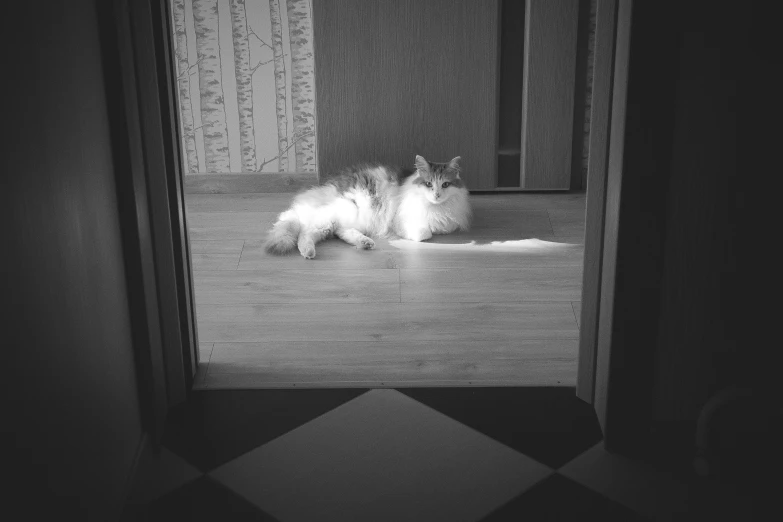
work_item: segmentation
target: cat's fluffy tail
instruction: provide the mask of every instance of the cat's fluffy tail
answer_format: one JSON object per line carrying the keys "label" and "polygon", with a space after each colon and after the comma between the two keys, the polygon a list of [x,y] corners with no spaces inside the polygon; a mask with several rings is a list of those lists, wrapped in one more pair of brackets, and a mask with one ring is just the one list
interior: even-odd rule
{"label": "cat's fluffy tail", "polygon": [[284,213],[269,232],[264,248],[268,254],[281,255],[288,253],[296,248],[300,229],[300,224],[297,215],[285,215],[289,213]]}

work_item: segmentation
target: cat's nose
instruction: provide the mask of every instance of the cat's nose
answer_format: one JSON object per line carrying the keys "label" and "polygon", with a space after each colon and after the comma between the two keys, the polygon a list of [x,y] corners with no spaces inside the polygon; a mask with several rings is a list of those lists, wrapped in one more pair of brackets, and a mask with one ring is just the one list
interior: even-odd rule
{"label": "cat's nose", "polygon": [[437,199],[440,197],[440,193],[438,192],[436,192],[434,196],[436,200]]}

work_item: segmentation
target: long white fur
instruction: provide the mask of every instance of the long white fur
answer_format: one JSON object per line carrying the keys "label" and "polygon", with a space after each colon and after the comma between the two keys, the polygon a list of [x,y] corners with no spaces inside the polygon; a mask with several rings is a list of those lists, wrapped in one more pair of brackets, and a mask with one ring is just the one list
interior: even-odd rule
{"label": "long white fur", "polygon": [[442,190],[442,197],[435,201],[430,191],[415,182],[419,174],[412,175],[400,186],[389,180],[385,167],[375,167],[374,176],[379,183],[378,191],[386,195],[378,208],[373,209],[370,196],[361,190],[354,188],[341,195],[332,184],[312,188],[296,196],[290,208],[282,213],[269,233],[265,248],[268,253],[283,254],[297,248],[306,259],[315,258],[315,244],[333,235],[361,249],[370,249],[375,247],[371,237],[390,237],[395,236],[416,241],[428,240],[434,234],[445,234],[468,229],[472,215],[466,188],[452,186]]}
{"label": "long white fur", "polygon": [[455,187],[443,194],[450,194],[438,203],[433,203],[428,196],[428,192],[415,183],[415,176],[411,176],[399,189],[398,206],[394,222],[394,232],[400,237],[416,241],[421,241],[431,238],[433,234],[447,234],[459,230],[468,230],[472,214],[468,200],[468,189]]}

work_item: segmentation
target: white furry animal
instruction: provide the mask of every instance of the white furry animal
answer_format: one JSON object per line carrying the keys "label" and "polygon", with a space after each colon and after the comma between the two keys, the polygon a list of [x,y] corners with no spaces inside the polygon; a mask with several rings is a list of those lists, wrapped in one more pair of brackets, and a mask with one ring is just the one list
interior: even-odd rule
{"label": "white furry animal", "polygon": [[420,156],[416,156],[415,169],[401,169],[380,165],[359,165],[346,170],[323,184],[296,195],[290,208],[282,213],[270,231],[265,246],[266,253],[281,255],[290,252],[296,247],[305,259],[315,258],[315,244],[334,235],[360,249],[372,249],[375,244],[371,237],[399,237],[416,241],[423,241],[431,238],[433,234],[445,234],[468,229],[472,213],[468,199],[469,193],[460,176],[459,156],[446,163],[429,162]]}

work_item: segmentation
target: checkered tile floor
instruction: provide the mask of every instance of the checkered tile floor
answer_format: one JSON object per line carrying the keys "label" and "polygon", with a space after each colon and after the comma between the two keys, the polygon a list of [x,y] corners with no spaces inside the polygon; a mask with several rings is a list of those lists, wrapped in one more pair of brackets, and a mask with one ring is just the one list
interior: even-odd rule
{"label": "checkered tile floor", "polygon": [[[321,390],[222,390],[198,392],[170,416],[161,453],[142,456],[132,498],[124,513],[126,521],[340,521],[424,521],[428,522],[596,520],[606,521],[701,520],[687,515],[687,488],[680,480],[604,452],[598,423],[591,407],[575,397],[573,388],[431,388],[427,389]],[[750,520],[740,505],[740,520]]]}

